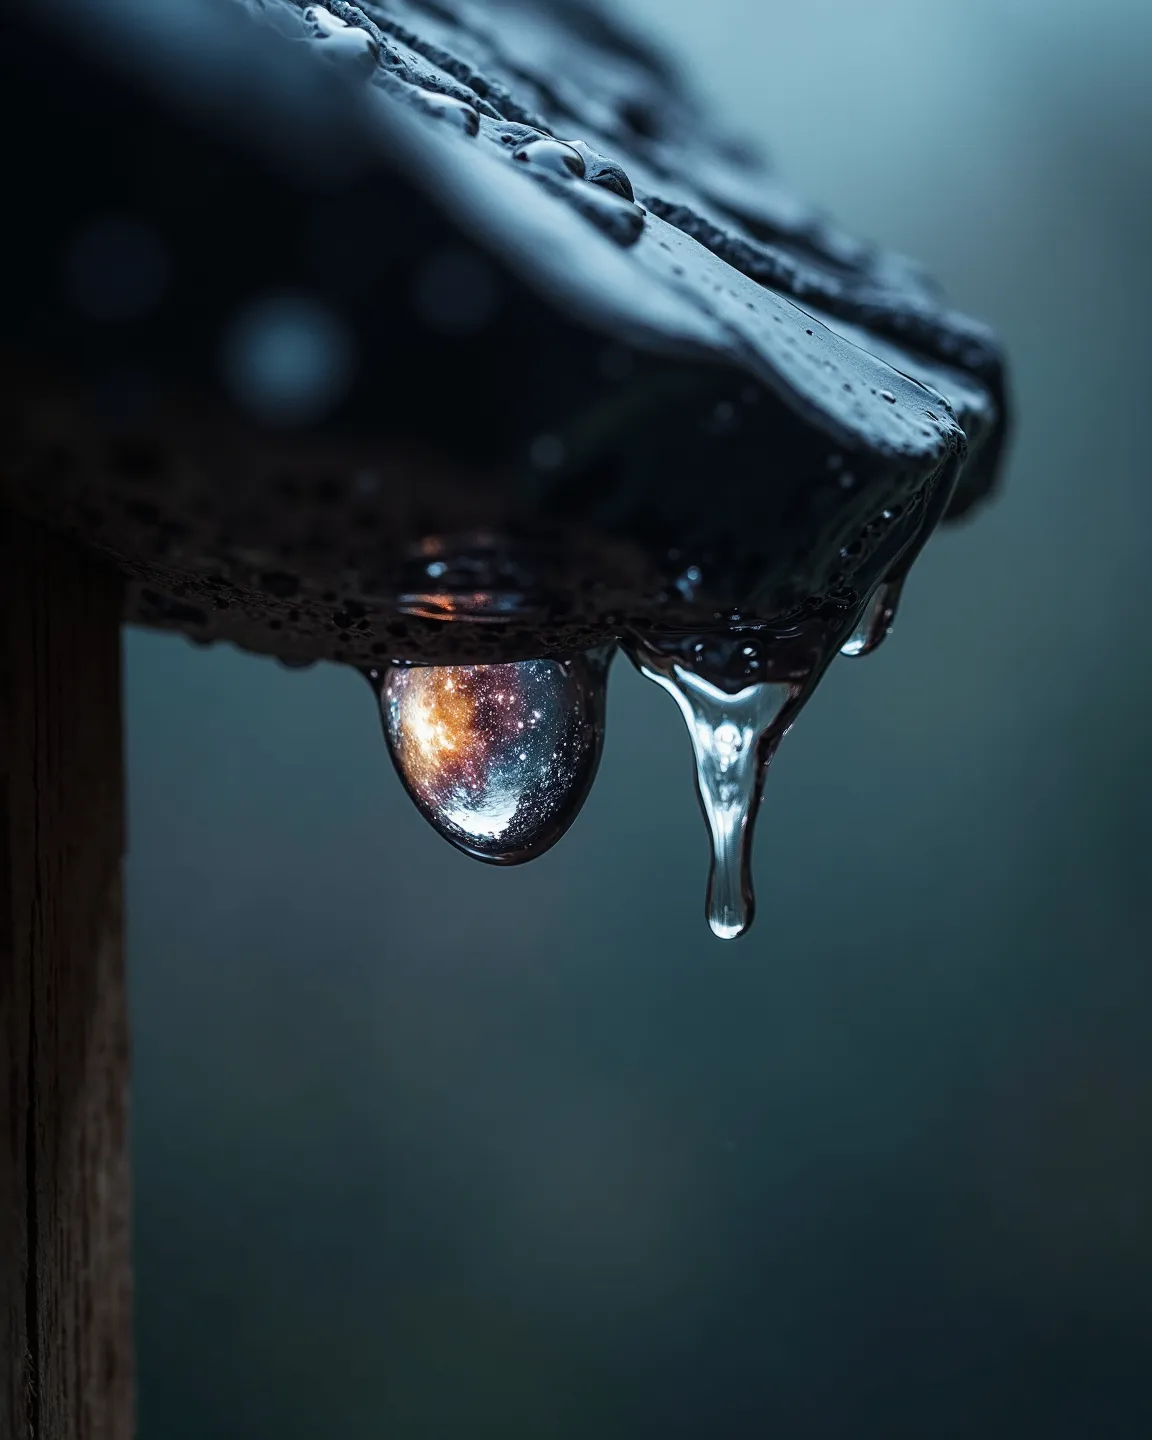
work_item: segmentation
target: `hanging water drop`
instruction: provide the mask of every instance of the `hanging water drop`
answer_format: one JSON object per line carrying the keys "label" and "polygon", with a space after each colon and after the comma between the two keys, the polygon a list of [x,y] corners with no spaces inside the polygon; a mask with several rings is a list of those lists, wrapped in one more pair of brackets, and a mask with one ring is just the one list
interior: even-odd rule
{"label": "hanging water drop", "polygon": [[769,761],[796,712],[797,686],[787,682],[757,682],[731,694],[649,643],[639,641],[629,646],[630,657],[644,676],[664,688],[677,703],[688,727],[694,751],[697,792],[710,833],[712,854],[707,897],[707,917],[713,933],[721,939],[736,939],[751,927],[755,906],[751,869],[753,829]]}
{"label": "hanging water drop", "polygon": [[841,654],[854,658],[868,655],[874,652],[890,634],[894,624],[906,575],[901,575],[881,582],[869,598],[850,637],[841,648]]}
{"label": "hanging water drop", "polygon": [[385,736],[401,779],[423,816],[451,843],[474,857],[496,864],[517,864],[534,858],[553,846],[576,817],[589,792],[602,751],[607,676],[612,649],[607,647],[570,657],[490,665],[416,666],[393,665],[367,674],[379,698]]}
{"label": "hanging water drop", "polygon": [[[889,567],[883,578],[868,598],[853,630],[840,649],[842,654],[854,658],[871,654],[883,643],[893,629],[904,587],[911,569],[945,513],[955,487],[959,466],[955,462],[933,480],[927,493],[912,540]],[[882,515],[884,522],[896,519],[901,512],[886,508]]]}

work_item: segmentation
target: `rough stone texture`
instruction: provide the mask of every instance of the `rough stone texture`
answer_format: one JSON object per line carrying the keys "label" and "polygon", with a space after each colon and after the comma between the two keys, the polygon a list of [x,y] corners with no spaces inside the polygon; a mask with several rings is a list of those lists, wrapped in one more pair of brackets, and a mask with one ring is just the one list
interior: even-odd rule
{"label": "rough stone texture", "polygon": [[[277,654],[286,661],[481,658],[561,652],[633,628],[788,622],[803,606],[866,591],[885,524],[919,505],[964,456],[950,513],[966,511],[993,483],[1005,429],[1002,361],[988,330],[951,310],[915,264],[853,240],[783,189],[758,160],[704,117],[668,62],[585,0],[406,0],[309,8],[284,0],[170,0],[163,6],[63,3],[4,20],[0,97],[11,131],[23,130],[9,187],[37,200],[20,207],[14,234],[25,262],[6,273],[0,363],[0,481],[15,504],[104,548],[129,575],[129,617]],[[316,384],[272,405],[251,387],[251,342],[279,296],[329,359]],[[484,626],[435,619],[444,593],[509,599]],[[41,178],[84,134],[84,160],[41,200]]]}
{"label": "rough stone texture", "polygon": [[74,545],[0,513],[0,1435],[13,1440],[128,1440],[132,1432],[131,1293],[129,1268],[127,1102],[128,1041],[123,967],[120,866],[124,846],[120,714],[120,577]]}

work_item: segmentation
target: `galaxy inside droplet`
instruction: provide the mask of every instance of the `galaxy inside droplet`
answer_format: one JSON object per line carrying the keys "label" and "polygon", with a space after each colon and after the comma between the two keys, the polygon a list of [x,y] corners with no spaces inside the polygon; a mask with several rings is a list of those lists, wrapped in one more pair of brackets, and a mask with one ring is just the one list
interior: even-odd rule
{"label": "galaxy inside droplet", "polygon": [[551,846],[570,825],[588,793],[601,753],[607,664],[602,651],[561,660],[535,660],[497,665],[392,667],[382,676],[379,693],[385,734],[404,784],[425,817],[451,842],[477,858],[508,864],[531,859]]}

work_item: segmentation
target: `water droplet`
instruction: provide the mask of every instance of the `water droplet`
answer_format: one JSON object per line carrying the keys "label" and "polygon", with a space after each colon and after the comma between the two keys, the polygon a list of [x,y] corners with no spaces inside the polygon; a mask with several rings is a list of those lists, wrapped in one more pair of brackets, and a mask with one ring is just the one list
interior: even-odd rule
{"label": "water droplet", "polygon": [[882,581],[873,592],[863,608],[856,627],[841,649],[843,655],[855,658],[871,654],[879,647],[891,632],[894,624],[905,577],[901,574],[898,578]]}
{"label": "water droplet", "polygon": [[[944,514],[955,486],[958,466],[954,464],[946,472],[936,477],[924,499],[923,510],[912,540],[899,555],[865,603],[854,629],[841,648],[841,653],[853,658],[872,654],[892,632],[905,583],[912,567]],[[905,514],[905,506],[887,508],[882,512],[883,520],[890,522]]]}
{"label": "water droplet", "polygon": [[634,193],[632,185],[626,173],[618,166],[609,167],[605,166],[588,175],[589,182],[605,189],[623,199],[630,202],[634,200]]}
{"label": "water droplet", "polygon": [[561,177],[583,179],[585,175],[585,161],[576,149],[557,140],[545,138],[531,141],[517,148],[513,153],[513,159]]}
{"label": "water droplet", "polygon": [[619,244],[626,247],[637,243],[644,230],[644,212],[641,207],[609,190],[588,184],[572,188],[567,192],[568,198],[585,217]]}
{"label": "water droplet", "polygon": [[476,109],[465,101],[458,98],[418,87],[410,87],[406,97],[426,114],[455,126],[467,136],[477,136],[480,126],[480,117]]}
{"label": "water droplet", "polygon": [[896,404],[896,396],[891,392],[887,390],[881,390],[879,393],[881,399],[891,404]]}
{"label": "water droplet", "polygon": [[325,7],[318,5],[310,5],[303,11],[303,18],[316,34],[322,36],[339,35],[347,29],[347,22],[330,11]]}
{"label": "water droplet", "polygon": [[555,844],[578,814],[594,780],[603,744],[605,699],[611,648],[603,648],[561,660],[543,659],[496,665],[413,667],[394,665],[368,674],[379,700],[385,737],[403,783],[424,817],[450,842],[473,857],[502,865],[532,860]]}
{"label": "water droplet", "polygon": [[564,193],[571,203],[590,221],[621,245],[629,246],[635,243],[643,232],[645,222],[643,209],[632,201],[630,181],[621,169],[590,151],[580,141],[573,145],[550,138],[538,138],[519,145],[513,152],[513,159],[548,177],[568,182],[588,180],[587,184],[568,186]]}
{"label": "water droplet", "polygon": [[747,931],[753,920],[755,904],[750,867],[753,829],[768,765],[795,712],[799,687],[789,683],[757,682],[731,694],[646,642],[629,645],[630,657],[644,676],[664,688],[675,700],[688,726],[695,757],[697,791],[711,837],[712,857],[706,913],[713,933],[723,939],[735,939]]}
{"label": "water droplet", "polygon": [[631,202],[635,200],[634,188],[628,175],[619,163],[590,148],[584,141],[571,141],[571,148],[578,152],[584,164],[584,175],[588,182],[605,189],[623,199]]}
{"label": "water droplet", "polygon": [[314,38],[320,42],[320,52],[325,58],[362,74],[369,74],[375,69],[379,54],[379,48],[369,31],[351,25],[324,7],[316,5],[305,8],[304,17]]}

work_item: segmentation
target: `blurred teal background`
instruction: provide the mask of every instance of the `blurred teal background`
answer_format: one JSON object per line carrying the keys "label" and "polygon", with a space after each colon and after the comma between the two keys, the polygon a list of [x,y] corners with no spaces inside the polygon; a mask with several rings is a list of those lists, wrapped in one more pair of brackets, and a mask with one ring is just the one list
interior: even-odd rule
{"label": "blurred teal background", "polygon": [[418,816],[390,768],[367,686],[330,666],[305,673],[147,633],[128,635],[138,1326],[143,1440],[640,1440],[644,1437],[1133,1437],[1152,1435],[1152,994],[1148,974],[1152,679],[1147,598],[1152,507],[1152,9],[1145,0],[971,0],[959,7],[890,0],[634,0],[630,8],[678,45],[699,86],[742,129],[769,142],[782,173],[856,229],[916,255],[1007,338],[1020,417],[1007,488],[994,509],[933,542],[912,579],[897,634],[874,659],[837,664],[774,765],[757,847],[760,922],[736,947],[712,941],[702,915],[706,860],[685,735],[669,699],[617,664],[603,771],[585,812],[561,847],[524,871],[494,872],[453,853]]}

